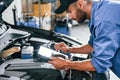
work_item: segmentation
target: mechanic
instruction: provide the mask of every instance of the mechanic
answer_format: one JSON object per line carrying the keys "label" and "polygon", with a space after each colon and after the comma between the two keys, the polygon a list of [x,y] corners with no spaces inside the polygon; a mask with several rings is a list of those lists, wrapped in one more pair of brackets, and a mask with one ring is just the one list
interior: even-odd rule
{"label": "mechanic", "polygon": [[[78,23],[82,23],[83,22],[87,19],[89,19],[89,24],[90,34],[91,32],[90,38],[87,44],[80,47],[70,47],[66,45],[66,44],[62,42],[60,43],[56,43],[54,47],[55,47],[56,50],[60,50],[67,53],[78,53],[89,54],[91,55],[91,59],[89,59],[81,61],[75,61],[65,60],[60,58],[56,58],[54,57],[50,59],[52,60],[48,62],[54,65],[53,66],[57,69],[63,69],[68,68],[83,71],[95,71],[99,74],[103,74],[110,69],[120,78],[120,1],[118,0],[97,0],[98,1],[90,0],[60,0],[61,2],[61,3],[60,7],[55,11],[58,15],[66,10],[68,12],[69,18],[70,18],[77,21]],[[100,77],[98,77],[94,80],[107,80]]]}

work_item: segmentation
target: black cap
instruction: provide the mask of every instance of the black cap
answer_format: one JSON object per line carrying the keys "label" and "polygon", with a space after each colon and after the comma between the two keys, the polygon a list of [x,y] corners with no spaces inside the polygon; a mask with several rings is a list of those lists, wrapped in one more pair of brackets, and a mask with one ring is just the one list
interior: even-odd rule
{"label": "black cap", "polygon": [[77,0],[60,0],[60,5],[55,11],[56,14],[60,14],[64,12],[66,9],[67,11],[67,9],[71,3],[75,2]]}

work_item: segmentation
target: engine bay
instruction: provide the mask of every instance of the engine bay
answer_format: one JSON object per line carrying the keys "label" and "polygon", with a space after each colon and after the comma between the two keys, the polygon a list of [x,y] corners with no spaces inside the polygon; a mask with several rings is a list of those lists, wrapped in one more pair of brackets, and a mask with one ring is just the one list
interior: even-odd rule
{"label": "engine bay", "polygon": [[[53,66],[47,63],[48,62],[48,58],[40,55],[38,54],[40,47],[41,46],[48,47],[46,48],[52,49],[55,42],[50,40],[38,37],[31,35],[31,33],[26,31],[24,31],[17,29],[13,29],[9,26],[7,26],[5,25],[0,27],[4,27],[6,26],[8,28],[3,32],[1,33],[0,40],[0,56],[1,56],[3,61],[1,65],[0,66],[0,70],[1,74],[0,79],[4,79],[5,77],[5,80],[9,78],[9,80],[11,80],[11,77],[16,80],[19,77],[20,80],[24,78],[25,79],[27,79],[32,80],[31,76],[34,76],[27,73],[30,72],[26,70],[34,70],[35,72],[35,73],[39,74],[43,73],[38,70],[47,71],[49,71],[54,74],[56,71],[61,75],[58,71],[53,69]],[[31,77],[27,78],[25,77],[27,76],[21,77],[24,75],[22,73],[26,74],[26,75]],[[17,73],[17,77],[16,78],[12,76],[16,76]],[[37,80],[37,78],[34,78],[34,80]],[[21,73],[21,75],[18,74]],[[33,71],[32,73],[34,73]],[[62,77],[59,79],[61,79]]]}
{"label": "engine bay", "polygon": [[[17,26],[6,23],[1,20],[0,31],[1,32],[0,37],[0,80],[43,80],[48,80],[53,76],[52,80],[72,80],[70,79],[76,80],[78,77],[75,76],[79,75],[79,78],[83,79],[85,78],[89,80],[91,78],[90,75],[92,75],[88,72],[79,71],[73,70],[67,70],[70,72],[66,72],[66,70],[57,70],[50,64],[47,62],[49,61],[51,56],[57,57],[61,57],[65,59],[78,60],[83,60],[89,57],[88,56],[88,55],[84,57],[84,56],[77,57],[69,54],[70,53],[66,54],[60,51],[61,52],[57,52],[54,48],[54,44],[56,43],[63,42],[67,44],[69,46],[80,46],[81,44],[79,41],[67,35],[55,33],[55,32],[43,30],[41,29],[29,28],[22,26]],[[49,52],[50,54],[47,53]],[[52,54],[55,53],[57,54]],[[49,57],[47,56],[50,55]],[[70,77],[69,79],[67,78]],[[44,52],[41,52],[42,51]],[[42,53],[44,54],[41,54]]]}
{"label": "engine bay", "polygon": [[[71,76],[66,74],[66,70],[57,70],[50,64],[47,62],[49,61],[51,56],[57,57],[61,57],[65,59],[70,59],[71,57],[71,55],[70,54],[66,54],[60,51],[61,52],[57,52],[54,48],[54,44],[59,42],[63,42],[70,46],[78,46],[82,44],[77,40],[69,36],[63,34],[59,34],[49,31],[38,29],[32,28],[28,28],[23,26],[19,26],[11,25],[7,23],[3,22],[1,22],[0,29],[1,30],[0,38],[0,55],[1,59],[0,62],[1,62],[0,69],[0,80],[4,80],[5,77],[5,80],[27,80],[41,80],[46,77],[45,76],[48,76],[47,78],[48,79],[50,79],[50,77],[54,75],[55,77],[56,78],[51,80],[65,80],[66,76]],[[84,58],[83,57],[77,58],[72,56],[72,59],[75,60],[79,59],[80,60],[85,59],[88,57]],[[44,77],[39,78],[41,77],[40,76],[42,76]],[[3,31],[2,33],[1,31]],[[86,72],[85,74],[87,74]]]}

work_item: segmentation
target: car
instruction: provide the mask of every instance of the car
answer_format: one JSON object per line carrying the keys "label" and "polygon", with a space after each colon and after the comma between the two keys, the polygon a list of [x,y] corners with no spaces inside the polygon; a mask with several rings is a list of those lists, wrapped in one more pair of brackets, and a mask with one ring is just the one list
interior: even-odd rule
{"label": "car", "polygon": [[[80,42],[76,39],[68,35],[63,34],[54,32],[55,31],[49,31],[32,27],[28,27],[17,25],[13,25],[7,22],[2,19],[2,14],[10,5],[13,1],[14,0],[0,0],[0,80],[50,80],[48,79],[57,80],[64,80],[68,77],[66,77],[67,73],[66,74],[65,70],[57,70],[50,64],[47,62],[51,59],[49,57],[45,55],[41,55],[41,53],[48,54],[43,52],[40,52],[42,46],[43,51],[50,51],[50,55],[53,56],[59,56],[65,58],[65,59],[70,57],[72,55],[65,54],[62,52],[58,52],[54,50],[54,44],[59,42],[63,42],[69,45],[70,46],[77,46],[81,45],[81,42]],[[77,58],[78,59],[87,59],[85,58]],[[53,55],[53,52],[58,53]],[[81,72],[84,74],[86,74],[85,72]],[[76,59],[76,58],[75,56],[74,59]],[[79,70],[80,74],[82,74],[81,73]],[[51,53],[52,51],[52,55]],[[69,74],[68,76],[70,76]]]}

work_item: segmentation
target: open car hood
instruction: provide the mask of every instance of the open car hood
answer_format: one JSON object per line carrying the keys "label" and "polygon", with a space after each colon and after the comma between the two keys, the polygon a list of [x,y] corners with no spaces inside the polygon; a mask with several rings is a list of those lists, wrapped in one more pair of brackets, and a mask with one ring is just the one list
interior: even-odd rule
{"label": "open car hood", "polygon": [[13,0],[0,0],[0,16],[4,10],[11,4]]}

